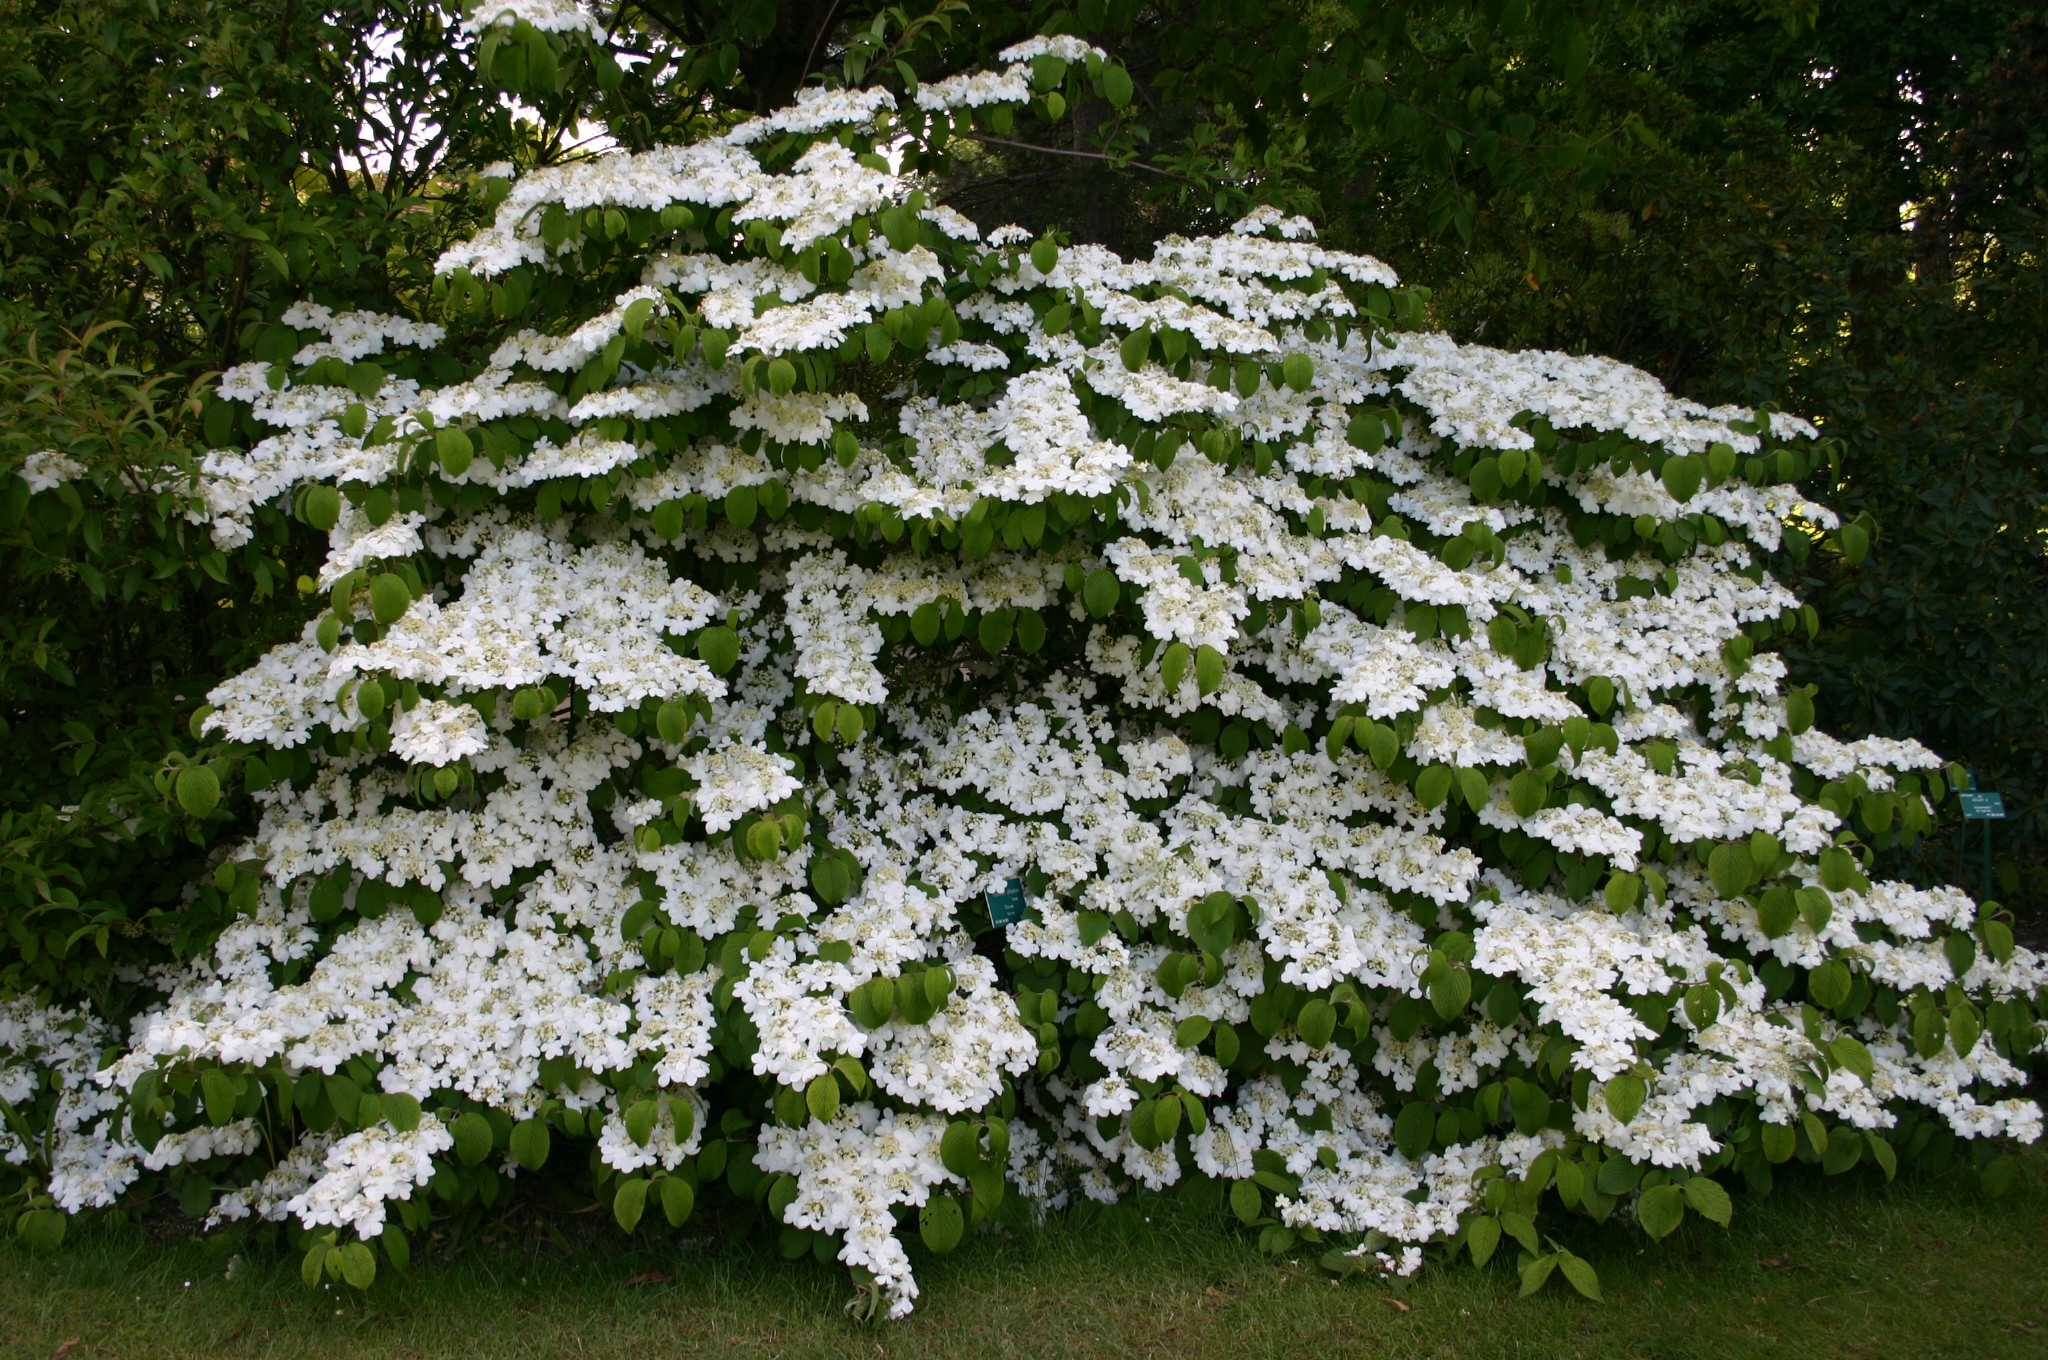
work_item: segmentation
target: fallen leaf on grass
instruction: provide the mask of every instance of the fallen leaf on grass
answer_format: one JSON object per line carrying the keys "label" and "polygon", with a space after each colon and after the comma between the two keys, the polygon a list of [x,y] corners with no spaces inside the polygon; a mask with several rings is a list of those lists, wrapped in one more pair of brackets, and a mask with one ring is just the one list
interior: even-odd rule
{"label": "fallen leaf on grass", "polygon": [[1410,1306],[1401,1300],[1390,1297],[1383,1297],[1382,1301],[1387,1303],[1394,1307],[1399,1311],[1405,1313],[1412,1311]]}
{"label": "fallen leaf on grass", "polygon": [[53,1360],[60,1360],[82,1343],[80,1338],[74,1337],[59,1344],[53,1353]]}
{"label": "fallen leaf on grass", "polygon": [[622,1283],[627,1286],[635,1286],[648,1283],[671,1282],[674,1277],[658,1270],[650,1270],[629,1278]]}

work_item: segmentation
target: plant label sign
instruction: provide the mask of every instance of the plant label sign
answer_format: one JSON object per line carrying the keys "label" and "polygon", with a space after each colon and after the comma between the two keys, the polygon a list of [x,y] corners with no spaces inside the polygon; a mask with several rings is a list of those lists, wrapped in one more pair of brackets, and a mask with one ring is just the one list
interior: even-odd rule
{"label": "plant label sign", "polygon": [[1969,820],[2004,819],[2006,815],[2001,794],[1995,791],[1965,791],[1960,794],[1964,819]]}
{"label": "plant label sign", "polygon": [[1007,927],[1023,919],[1024,907],[1024,885],[1022,880],[1013,878],[1007,881],[1001,889],[986,893],[985,897],[992,925],[998,928]]}

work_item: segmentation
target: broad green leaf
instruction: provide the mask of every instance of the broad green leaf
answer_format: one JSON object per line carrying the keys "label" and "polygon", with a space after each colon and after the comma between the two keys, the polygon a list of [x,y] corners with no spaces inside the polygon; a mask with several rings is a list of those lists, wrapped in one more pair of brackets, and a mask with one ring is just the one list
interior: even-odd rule
{"label": "broad green leaf", "polygon": [[412,592],[403,579],[395,573],[385,571],[369,581],[369,593],[372,615],[379,624],[390,625],[404,615],[412,602]]}
{"label": "broad green leaf", "polygon": [[715,674],[722,675],[729,673],[739,663],[740,645],[738,634],[729,627],[720,626],[705,629],[699,634],[697,648],[699,656]]}
{"label": "broad green leaf", "polygon": [[839,1113],[841,1101],[838,1079],[834,1073],[828,1071],[812,1080],[806,1088],[805,1095],[806,1104],[812,1116],[822,1123],[830,1123]]}
{"label": "broad green leaf", "polygon": [[1651,1237],[1660,1239],[1668,1235],[1680,1225],[1685,1214],[1686,1196],[1680,1187],[1667,1183],[1645,1191],[1638,1199],[1636,1210],[1639,1223]]}
{"label": "broad green leaf", "polygon": [[465,1165],[474,1166],[482,1162],[491,1151],[493,1140],[490,1122],[481,1114],[470,1110],[458,1117],[451,1130],[458,1159]]}
{"label": "broad green leaf", "polygon": [[1259,1187],[1251,1180],[1238,1180],[1231,1186],[1229,1197],[1232,1209],[1241,1222],[1247,1226],[1255,1225],[1263,1215],[1263,1202]]}
{"label": "broad green leaf", "polygon": [[1106,568],[1100,568],[1088,573],[1083,593],[1084,605],[1091,616],[1098,618],[1104,618],[1114,611],[1120,598],[1121,584],[1114,572]]}
{"label": "broad green leaf", "polygon": [[678,1176],[670,1175],[657,1182],[664,1215],[672,1227],[680,1227],[689,1217],[694,1206],[695,1192],[689,1182]]}
{"label": "broad green leaf", "polygon": [[510,1135],[510,1151],[519,1165],[530,1171],[539,1170],[547,1161],[551,1147],[551,1133],[545,1121],[537,1118],[529,1118],[516,1123]]}
{"label": "broad green leaf", "polygon": [[1647,1096],[1647,1086],[1640,1077],[1623,1072],[1604,1083],[1603,1092],[1609,1112],[1624,1125],[1630,1123],[1641,1108]]}
{"label": "broad green leaf", "polygon": [[1683,1190],[1686,1203],[1703,1217],[1725,1228],[1729,1226],[1732,1214],[1732,1202],[1727,1192],[1719,1183],[1707,1176],[1693,1176],[1684,1181]]}
{"label": "broad green leaf", "polygon": [[359,1241],[346,1244],[339,1249],[341,1277],[350,1285],[359,1290],[367,1290],[374,1281],[376,1270],[375,1258],[371,1250],[365,1243]]}
{"label": "broad green leaf", "polygon": [[1828,960],[1808,975],[1808,994],[1817,1005],[1832,1009],[1847,1000],[1853,985],[1852,975],[1846,963],[1839,958]]}
{"label": "broad green leaf", "polygon": [[1480,1217],[1471,1221],[1467,1228],[1467,1245],[1475,1265],[1484,1266],[1490,1259],[1503,1236],[1499,1220],[1492,1217]]}
{"label": "broad green leaf", "polygon": [[933,1252],[943,1254],[952,1251],[961,1241],[965,1228],[964,1218],[958,1200],[951,1195],[940,1193],[934,1190],[932,1197],[919,1213],[919,1231],[925,1246]]}
{"label": "broad green leaf", "polygon": [[1303,1041],[1312,1049],[1320,1050],[1327,1047],[1335,1031],[1337,1020],[1335,1009],[1324,998],[1316,998],[1305,1005],[1297,1018],[1297,1030]]}
{"label": "broad green leaf", "polygon": [[1434,1136],[1437,1120],[1434,1112],[1425,1102],[1410,1102],[1402,1108],[1395,1121],[1395,1142],[1401,1153],[1411,1161],[1419,1159],[1428,1149]]}
{"label": "broad green leaf", "polygon": [[1724,899],[1732,899],[1741,895],[1755,879],[1755,866],[1747,846],[1740,844],[1722,844],[1716,846],[1709,855],[1708,864],[1709,876],[1717,893]]}
{"label": "broad green leaf", "polygon": [[1604,1302],[1595,1268],[1586,1260],[1567,1251],[1560,1251],[1557,1255],[1559,1268],[1567,1280],[1577,1292],[1586,1298],[1596,1302]]}
{"label": "broad green leaf", "polygon": [[1845,1034],[1834,1038],[1828,1045],[1828,1052],[1835,1065],[1856,1075],[1868,1086],[1874,1078],[1874,1060],[1867,1046],[1852,1036]]}
{"label": "broad green leaf", "polygon": [[1161,675],[1168,695],[1177,694],[1191,659],[1190,651],[1184,642],[1175,641],[1165,650],[1161,665]]}
{"label": "broad green leaf", "polygon": [[615,1192],[612,1207],[614,1216],[622,1230],[629,1234],[633,1233],[644,1212],[650,1182],[635,1175],[620,1181]]}
{"label": "broad green leaf", "polygon": [[1445,970],[1428,988],[1429,997],[1433,1008],[1440,1018],[1448,1021],[1462,1012],[1470,1000],[1472,985],[1470,972],[1462,967],[1452,967]]}
{"label": "broad green leaf", "polygon": [[218,777],[210,767],[203,765],[191,765],[180,771],[175,782],[176,797],[180,807],[188,814],[195,817],[207,817],[218,807],[220,799],[220,785]]}

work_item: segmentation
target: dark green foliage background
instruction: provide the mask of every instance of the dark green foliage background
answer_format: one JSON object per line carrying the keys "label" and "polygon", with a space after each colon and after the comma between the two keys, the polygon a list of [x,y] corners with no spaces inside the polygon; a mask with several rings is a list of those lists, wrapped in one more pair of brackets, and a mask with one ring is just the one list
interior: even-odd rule
{"label": "dark green foliage background", "polygon": [[[294,299],[429,315],[465,331],[433,293],[427,265],[486,210],[473,172],[500,159],[528,168],[572,156],[585,118],[628,147],[691,137],[782,101],[809,80],[907,84],[990,64],[999,49],[1037,30],[1077,31],[1125,59],[1141,84],[1131,119],[1091,106],[923,170],[962,211],[1142,253],[1164,232],[1214,230],[1261,200],[1318,215],[1331,244],[1376,252],[1433,293],[1435,320],[1464,340],[1616,355],[1700,401],[1777,402],[1848,441],[1840,478],[1807,489],[1845,514],[1874,517],[1877,549],[1860,567],[1820,554],[1800,567],[1825,626],[1790,654],[1796,677],[1820,680],[1821,723],[1839,735],[1911,734],[1976,767],[2017,816],[1999,833],[2008,893],[2035,902],[2048,773],[2048,583],[2044,578],[2044,141],[2048,141],[2048,26],[2027,6],[1974,0],[1830,1],[1382,0],[920,0],[892,18],[876,0],[659,1],[608,8],[623,69],[574,68],[516,118],[476,76],[457,5],[429,0],[0,0],[0,471],[49,448],[86,463],[90,478],[36,498],[9,478],[0,510],[0,985],[125,1009],[118,969],[203,949],[231,908],[198,879],[210,844],[249,814],[238,788],[208,819],[186,817],[157,788],[164,761],[208,757],[183,724],[205,690],[301,624],[295,579],[318,563],[321,543],[280,513],[261,518],[254,542],[224,554],[179,513],[204,448],[248,435],[208,416],[207,375],[265,352],[268,327]],[[1977,884],[1975,862],[1937,852],[1892,871]]]}

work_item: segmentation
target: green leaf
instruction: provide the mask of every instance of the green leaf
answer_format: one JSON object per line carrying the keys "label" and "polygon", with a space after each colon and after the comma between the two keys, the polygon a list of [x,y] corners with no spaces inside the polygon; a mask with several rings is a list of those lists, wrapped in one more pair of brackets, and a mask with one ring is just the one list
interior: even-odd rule
{"label": "green leaf", "polygon": [[1307,392],[1312,385],[1314,380],[1314,365],[1312,359],[1304,354],[1295,353],[1287,355],[1282,362],[1283,381],[1295,392]]}
{"label": "green leaf", "polygon": [[1502,1237],[1501,1225],[1498,1219],[1491,1217],[1480,1217],[1471,1221],[1466,1229],[1467,1245],[1475,1265],[1484,1266],[1490,1259],[1497,1248]]}
{"label": "green leaf", "polygon": [[1263,1215],[1263,1199],[1258,1185],[1250,1180],[1240,1180],[1233,1183],[1229,1193],[1229,1198],[1232,1209],[1241,1222],[1247,1226],[1254,1226]]}
{"label": "green leaf", "polygon": [[1942,945],[1945,958],[1955,978],[1960,981],[1974,966],[1976,959],[1976,943],[1972,935],[1954,930],[1943,939]]}
{"label": "green leaf", "polygon": [[970,1177],[981,1163],[978,1138],[973,1125],[963,1120],[951,1121],[941,1137],[941,1161],[948,1171],[964,1179]]}
{"label": "green leaf", "polygon": [[458,1159],[465,1165],[474,1166],[482,1162],[491,1151],[493,1139],[491,1125],[483,1114],[472,1111],[463,1114],[455,1121],[451,1129]]}
{"label": "green leaf", "polygon": [[1447,968],[1427,990],[1433,1008],[1441,1019],[1449,1020],[1461,1013],[1469,1001],[1472,989],[1470,972],[1462,967]]}
{"label": "green leaf", "polygon": [[1873,1132],[1866,1140],[1869,1152],[1884,1174],[1888,1183],[1895,1180],[1898,1167],[1897,1152],[1881,1134]]}
{"label": "green leaf", "polygon": [[959,1202],[954,1196],[935,1193],[919,1213],[919,1234],[927,1248],[938,1254],[948,1253],[958,1246],[964,1234],[965,1223]]}
{"label": "green leaf", "polygon": [[1808,975],[1808,994],[1817,1005],[1831,1009],[1846,1001],[1852,989],[1853,979],[1847,964],[1840,958],[1828,960]]}
{"label": "green leaf", "polygon": [[1724,899],[1732,899],[1741,895],[1755,878],[1755,867],[1747,846],[1740,844],[1722,844],[1715,847],[1708,857],[1708,873],[1717,893]]}
{"label": "green leaf", "polygon": [[1437,1120],[1434,1112],[1426,1102],[1415,1101],[1404,1106],[1395,1120],[1395,1141],[1400,1152],[1411,1161],[1419,1159],[1428,1149],[1434,1136]]}
{"label": "green leaf", "polygon": [[2010,961],[2015,949],[2015,937],[2010,927],[1998,920],[1986,920],[1979,927],[1986,950],[1998,964],[2004,964]]}
{"label": "green leaf", "polygon": [[1567,1280],[1578,1293],[1591,1301],[1604,1302],[1600,1289],[1596,1270],[1589,1262],[1569,1252],[1559,1251],[1557,1255],[1559,1267]]}
{"label": "green leaf", "polygon": [[697,648],[699,656],[716,675],[726,675],[737,666],[740,655],[740,642],[737,633],[730,627],[719,626],[705,629],[699,634]]}
{"label": "green leaf", "polygon": [[858,742],[866,729],[866,719],[861,707],[853,704],[841,704],[836,715],[836,724],[841,742],[849,746]]}
{"label": "green leaf", "polygon": [[369,582],[369,593],[372,615],[377,622],[388,626],[404,615],[412,601],[411,591],[403,579],[395,573],[385,571]]}
{"label": "green leaf", "polygon": [[411,1257],[409,1240],[398,1223],[388,1221],[377,1239],[395,1269],[402,1273],[409,1271]]}
{"label": "green leaf", "polygon": [[1707,1176],[1692,1176],[1684,1182],[1683,1191],[1687,1204],[1703,1217],[1725,1228],[1729,1226],[1732,1215],[1732,1202],[1727,1192],[1718,1182]]}
{"label": "green leaf", "polygon": [[1704,480],[1706,468],[1701,460],[1690,456],[1680,456],[1667,459],[1660,474],[1661,480],[1667,491],[1680,503],[1688,502],[1699,490]]}
{"label": "green leaf", "polygon": [[670,1175],[657,1182],[664,1215],[672,1227],[680,1227],[689,1218],[694,1206],[695,1192],[689,1182],[678,1176]]}
{"label": "green leaf", "polygon": [[646,1179],[635,1176],[620,1180],[613,1199],[612,1208],[614,1216],[622,1230],[629,1234],[634,1232],[643,1215],[650,1183]]}
{"label": "green leaf", "polygon": [[1134,96],[1134,83],[1129,71],[1119,64],[1105,63],[1102,73],[1102,87],[1104,96],[1114,107],[1123,108],[1130,104]]}
{"label": "green leaf", "polygon": [[1106,568],[1099,568],[1088,573],[1083,592],[1083,602],[1089,614],[1097,618],[1104,618],[1114,611],[1119,601],[1122,585],[1114,572]]}
{"label": "green leaf", "polygon": [[510,1149],[516,1161],[526,1170],[537,1171],[546,1163],[551,1149],[551,1133],[545,1121],[537,1118],[528,1118],[515,1125],[510,1136]]}
{"label": "green leaf", "polygon": [[386,1092],[380,1098],[384,1120],[398,1132],[409,1133],[417,1129],[422,1116],[421,1106],[417,1098],[409,1094]]}
{"label": "green leaf", "polygon": [[31,1248],[38,1251],[52,1251],[61,1245],[68,1229],[68,1216],[59,1210],[48,1207],[24,1211],[16,1221],[16,1234]]}
{"label": "green leaf", "polygon": [[350,1285],[359,1290],[367,1290],[374,1281],[376,1270],[375,1258],[371,1250],[365,1243],[358,1241],[343,1246],[339,1249],[341,1277]]}
{"label": "green leaf", "polygon": [[1609,1112],[1624,1125],[1630,1123],[1641,1108],[1647,1096],[1647,1085],[1641,1078],[1624,1072],[1608,1080],[1602,1089]]}
{"label": "green leaf", "polygon": [[458,477],[468,470],[474,460],[474,445],[468,434],[458,427],[448,426],[436,431],[435,450],[436,457],[450,477]]}
{"label": "green leaf", "polygon": [[1758,907],[1758,923],[1768,939],[1779,939],[1789,931],[1800,915],[1797,897],[1790,887],[1778,886],[1763,894]]}
{"label": "green leaf", "polygon": [[1437,764],[1423,770],[1417,778],[1415,789],[1417,799],[1427,809],[1434,809],[1443,805],[1449,795],[1453,780],[1452,771],[1447,765]]}
{"label": "green leaf", "polygon": [[1474,498],[1483,503],[1491,502],[1500,494],[1503,484],[1497,457],[1487,456],[1479,459],[1472,467],[1467,476],[1468,485]]}
{"label": "green leaf", "polygon": [[200,1073],[200,1082],[208,1123],[215,1127],[222,1127],[232,1121],[237,1094],[233,1080],[223,1069],[209,1068]]}
{"label": "green leaf", "polygon": [[1060,252],[1054,242],[1048,238],[1041,238],[1033,244],[1030,253],[1031,263],[1040,274],[1049,274],[1057,267]]}
{"label": "green leaf", "polygon": [[1335,1032],[1337,1021],[1336,1011],[1327,1000],[1319,997],[1304,1005],[1296,1020],[1297,1031],[1304,1042],[1312,1049],[1320,1050],[1327,1047]]}
{"label": "green leaf", "polygon": [[1190,651],[1184,642],[1176,641],[1168,647],[1162,660],[1161,672],[1165,688],[1170,697],[1178,692],[1190,661]]}
{"label": "green leaf", "polygon": [[759,492],[753,484],[732,487],[723,498],[723,508],[728,521],[735,527],[743,530],[751,526],[757,516],[759,505]]}
{"label": "green leaf", "polygon": [[1868,1086],[1874,1080],[1874,1060],[1867,1046],[1852,1036],[1844,1034],[1832,1040],[1828,1047],[1829,1054],[1835,1065],[1856,1075]]}
{"label": "green leaf", "polygon": [[999,655],[1008,647],[1014,631],[1015,619],[1015,610],[1010,608],[1000,608],[987,611],[982,616],[978,630],[978,639],[983,649],[991,656]]}
{"label": "green leaf", "polygon": [[1225,672],[1225,661],[1223,655],[1214,647],[1204,644],[1197,649],[1195,656],[1195,669],[1199,693],[1205,697],[1216,692],[1220,688]]}
{"label": "green leaf", "polygon": [[1538,1257],[1523,1265],[1520,1272],[1522,1281],[1519,1293],[1521,1297],[1530,1297],[1540,1290],[1548,1280],[1558,1264],[1555,1254]]}
{"label": "green leaf", "polygon": [[175,782],[175,793],[179,806],[189,815],[196,817],[207,817],[218,807],[220,799],[220,786],[218,778],[212,769],[203,765],[192,765],[180,771]]}
{"label": "green leaf", "polygon": [[1128,334],[1120,344],[1120,356],[1125,369],[1134,372],[1143,367],[1149,355],[1151,336],[1149,329],[1141,328]]}
{"label": "green leaf", "polygon": [[327,532],[333,529],[340,517],[341,496],[335,486],[317,485],[307,489],[301,511],[302,518],[311,527],[320,532]]}
{"label": "green leaf", "polygon": [[1684,1192],[1678,1186],[1667,1183],[1644,1191],[1637,1201],[1637,1215],[1639,1223],[1653,1239],[1661,1239],[1675,1230],[1683,1220],[1686,1200]]}
{"label": "green leaf", "polygon": [[812,1116],[822,1123],[830,1123],[839,1112],[841,1103],[839,1084],[836,1075],[829,1071],[813,1079],[805,1089],[805,1102]]}

